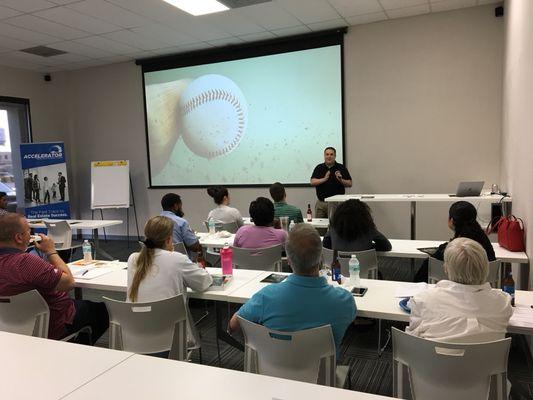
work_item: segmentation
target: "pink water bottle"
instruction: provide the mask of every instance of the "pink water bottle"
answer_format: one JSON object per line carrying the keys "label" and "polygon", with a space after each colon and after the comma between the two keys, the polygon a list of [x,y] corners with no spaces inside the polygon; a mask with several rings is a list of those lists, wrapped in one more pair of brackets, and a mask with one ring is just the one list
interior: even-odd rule
{"label": "pink water bottle", "polygon": [[233,271],[232,262],[232,258],[233,252],[231,248],[229,247],[228,243],[225,243],[224,247],[220,250],[221,263],[222,271],[222,275],[229,275],[231,276]]}

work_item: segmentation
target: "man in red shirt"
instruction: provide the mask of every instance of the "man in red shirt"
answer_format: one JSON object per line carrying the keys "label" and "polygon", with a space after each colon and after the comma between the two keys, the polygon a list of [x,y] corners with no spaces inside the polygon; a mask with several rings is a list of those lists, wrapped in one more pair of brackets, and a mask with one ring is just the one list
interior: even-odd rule
{"label": "man in red shirt", "polygon": [[[40,293],[50,308],[49,339],[60,339],[86,326],[90,326],[92,330],[92,344],[107,330],[109,323],[108,313],[104,303],[96,303],[89,301],[71,299],[67,292],[74,288],[74,279],[69,268],[58,255],[53,240],[46,236],[41,234],[41,241],[35,244],[36,248],[47,256],[48,262],[34,255],[25,253],[30,239],[30,227],[27,221],[23,216],[13,213],[0,216],[0,295],[9,296],[15,295],[35,289]],[[87,343],[86,338],[80,338],[79,342]]]}

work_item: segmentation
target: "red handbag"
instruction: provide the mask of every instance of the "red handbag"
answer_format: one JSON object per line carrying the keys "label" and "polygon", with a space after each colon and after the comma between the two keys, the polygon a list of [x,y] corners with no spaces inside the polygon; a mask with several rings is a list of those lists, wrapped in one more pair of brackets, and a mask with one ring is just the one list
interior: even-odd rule
{"label": "red handbag", "polygon": [[513,215],[508,216],[503,216],[494,224],[491,223],[487,229],[487,234],[497,231],[498,241],[499,245],[511,251],[516,252],[525,251],[524,231],[522,219],[517,218]]}

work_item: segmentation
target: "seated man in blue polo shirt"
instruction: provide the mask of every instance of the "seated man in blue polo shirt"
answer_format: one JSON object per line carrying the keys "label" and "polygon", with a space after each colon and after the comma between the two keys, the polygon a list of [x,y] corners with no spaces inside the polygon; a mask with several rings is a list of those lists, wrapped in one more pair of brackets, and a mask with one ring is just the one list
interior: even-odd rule
{"label": "seated man in blue polo shirt", "polygon": [[229,325],[230,332],[240,329],[237,315],[252,322],[263,325],[271,329],[290,332],[312,328],[325,325],[331,325],[336,347],[338,352],[343,337],[348,326],[355,319],[356,309],[354,298],[348,290],[330,285],[325,278],[319,275],[319,269],[321,261],[322,244],[319,236],[315,228],[308,224],[297,224],[291,231],[285,246],[288,259],[294,273],[281,283],[268,285],[251,297],[231,319]]}
{"label": "seated man in blue polo shirt", "polygon": [[163,211],[159,214],[169,218],[174,222],[173,237],[173,243],[184,243],[190,259],[195,261],[196,256],[195,252],[200,252],[202,248],[197,238],[191,229],[188,222],[183,218],[182,203],[180,196],[174,193],[167,193],[161,200],[161,204]]}

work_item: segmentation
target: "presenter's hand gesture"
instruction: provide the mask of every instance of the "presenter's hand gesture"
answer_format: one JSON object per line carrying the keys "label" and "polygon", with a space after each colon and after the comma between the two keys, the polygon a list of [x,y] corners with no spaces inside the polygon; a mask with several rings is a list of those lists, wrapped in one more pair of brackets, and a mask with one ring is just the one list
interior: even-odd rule
{"label": "presenter's hand gesture", "polygon": [[343,181],[342,180],[342,175],[340,171],[336,171],[335,174],[336,177],[339,182]]}
{"label": "presenter's hand gesture", "polygon": [[46,254],[52,253],[55,252],[55,244],[53,240],[49,237],[43,234],[38,234],[41,238],[41,242],[35,242],[35,247],[42,252]]}
{"label": "presenter's hand gesture", "polygon": [[323,179],[326,181],[329,179],[331,172],[328,170],[325,175]]}

